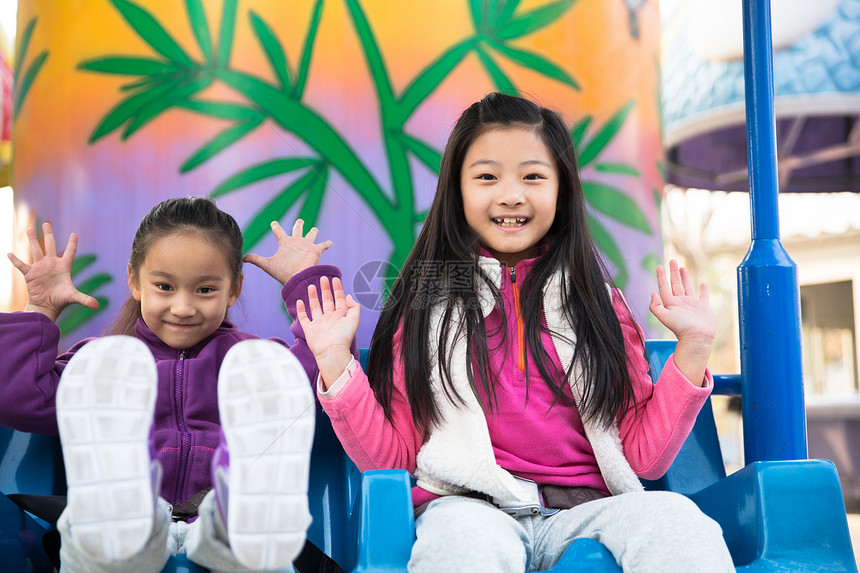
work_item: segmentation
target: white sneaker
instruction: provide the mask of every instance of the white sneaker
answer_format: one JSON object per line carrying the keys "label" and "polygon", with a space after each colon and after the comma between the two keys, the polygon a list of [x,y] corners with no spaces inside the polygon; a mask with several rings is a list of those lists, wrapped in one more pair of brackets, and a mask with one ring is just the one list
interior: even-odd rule
{"label": "white sneaker", "polygon": [[219,373],[218,400],[224,439],[215,454],[212,468],[217,504],[227,532],[232,551],[240,562],[251,569],[276,569],[288,566],[302,549],[311,517],[308,509],[307,492],[311,449],[315,422],[315,408],[311,387],[304,369],[296,357],[283,345],[267,340],[247,340],[232,347],[225,357]]}
{"label": "white sneaker", "polygon": [[156,500],[160,479],[160,465],[151,458],[150,432],[157,389],[157,375],[155,363],[150,352],[143,342],[129,336],[109,336],[89,342],[75,354],[62,374],[56,397],[57,417],[64,458],[68,488],[67,512],[73,538],[86,553],[94,558],[107,561],[123,561],[142,549],[152,532]]}

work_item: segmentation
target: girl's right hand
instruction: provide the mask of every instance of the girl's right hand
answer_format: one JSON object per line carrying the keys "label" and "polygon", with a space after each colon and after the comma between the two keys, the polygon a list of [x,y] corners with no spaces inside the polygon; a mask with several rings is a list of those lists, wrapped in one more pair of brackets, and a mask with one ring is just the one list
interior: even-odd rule
{"label": "girl's right hand", "polygon": [[353,358],[350,348],[358,326],[360,310],[360,305],[352,299],[351,295],[345,295],[341,280],[335,277],[331,283],[330,289],[328,277],[322,277],[320,283],[321,298],[317,294],[315,285],[309,285],[308,294],[310,313],[309,319],[303,300],[299,299],[296,303],[297,318],[303,330],[308,347],[313,353],[319,369],[324,388],[327,390],[331,385],[344,371]]}
{"label": "girl's right hand", "polygon": [[62,256],[57,257],[55,240],[51,224],[47,222],[42,226],[45,246],[44,252],[38,240],[34,229],[27,230],[31,255],[33,260],[33,265],[26,264],[12,253],[8,253],[8,257],[13,264],[24,276],[29,298],[25,311],[41,312],[54,322],[66,306],[76,303],[95,310],[100,306],[96,299],[77,290],[71,279],[71,269],[76,251],[78,238],[75,234],[71,234],[66,248]]}

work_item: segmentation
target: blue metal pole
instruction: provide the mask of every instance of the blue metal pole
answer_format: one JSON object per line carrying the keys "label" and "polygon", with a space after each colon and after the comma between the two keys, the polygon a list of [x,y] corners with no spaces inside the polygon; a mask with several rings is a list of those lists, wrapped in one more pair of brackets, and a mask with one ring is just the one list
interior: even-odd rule
{"label": "blue metal pole", "polygon": [[806,429],[802,373],[799,298],[796,267],[781,244],[779,236],[777,159],[774,110],[770,0],[743,0],[746,116],[752,235],[751,246],[738,271],[743,415],[745,461],[804,459],[807,455]]}

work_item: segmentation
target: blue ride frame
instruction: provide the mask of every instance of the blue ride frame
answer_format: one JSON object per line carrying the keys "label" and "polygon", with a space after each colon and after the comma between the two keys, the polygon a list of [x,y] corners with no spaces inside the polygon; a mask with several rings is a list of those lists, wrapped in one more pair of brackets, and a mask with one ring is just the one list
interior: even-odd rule
{"label": "blue ride frame", "polygon": [[770,0],[743,0],[746,115],[751,213],[751,246],[738,271],[740,331],[745,460],[747,464],[757,461],[803,459],[807,457],[806,429],[801,358],[801,337],[798,282],[795,265],[782,246],[779,235],[777,159],[774,106]]}

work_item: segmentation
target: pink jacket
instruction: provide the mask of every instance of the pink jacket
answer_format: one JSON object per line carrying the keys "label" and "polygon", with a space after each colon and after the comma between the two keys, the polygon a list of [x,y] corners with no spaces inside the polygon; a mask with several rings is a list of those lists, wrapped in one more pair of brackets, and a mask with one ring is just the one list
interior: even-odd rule
{"label": "pink jacket", "polygon": [[[434,429],[431,435],[423,435],[415,428],[406,396],[401,363],[395,366],[391,423],[386,419],[359,365],[353,362],[341,378],[326,392],[320,392],[320,400],[347,452],[361,470],[401,468],[416,476],[423,489],[435,494],[459,493],[470,490],[481,491],[501,499],[520,497],[507,469],[499,467],[493,454],[487,423],[478,400],[465,383],[465,389],[474,401],[463,408],[454,408],[444,400],[439,401],[446,423]],[[709,395],[713,384],[710,375],[704,388],[696,387],[682,375],[670,358],[656,385],[650,379],[638,327],[630,318],[620,291],[614,290],[613,302],[622,327],[639,414],[628,413],[617,425],[605,430],[593,424],[585,424],[584,430],[609,491],[615,494],[642,488],[635,476],[654,479],[665,473],[692,428],[699,410]],[[573,339],[560,315],[559,287],[556,276],[544,291],[544,315],[551,329]],[[556,369],[572,359],[573,347],[561,344],[546,334],[546,348],[557,348]],[[503,293],[512,287],[496,260],[481,258],[486,273],[497,277]],[[581,388],[574,379],[571,386],[575,401],[581,396]],[[492,296],[483,296],[490,301],[483,310],[488,316],[493,307]],[[392,343],[396,355],[401,342],[399,331]],[[516,338],[516,324],[509,321],[510,337]],[[415,490],[416,505],[428,497]],[[537,428],[536,433],[544,430],[550,435],[560,428]],[[467,361],[464,349],[461,361]],[[540,482],[539,476],[528,476]]]}

